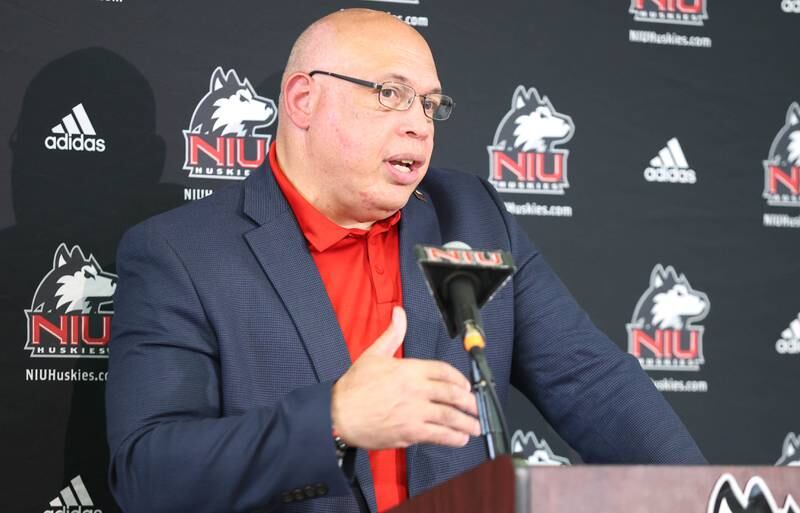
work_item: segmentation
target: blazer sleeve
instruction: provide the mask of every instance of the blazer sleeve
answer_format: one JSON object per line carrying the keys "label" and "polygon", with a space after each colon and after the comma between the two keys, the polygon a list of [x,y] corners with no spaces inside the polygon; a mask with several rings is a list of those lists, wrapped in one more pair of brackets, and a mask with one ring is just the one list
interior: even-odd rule
{"label": "blazer sleeve", "polygon": [[707,463],[685,426],[634,357],[623,351],[593,324],[502,204],[492,185],[482,181],[492,197],[505,222],[514,259],[518,269],[514,277],[514,351],[511,382],[530,399],[567,443],[579,453],[585,462],[624,463],[702,464]]}
{"label": "blazer sleeve", "polygon": [[120,244],[117,257],[118,287],[116,293],[106,397],[108,434],[111,457],[109,476],[111,489],[125,512],[233,512],[261,510],[281,502],[324,495],[350,495],[350,487],[338,464],[331,435],[330,401],[332,383],[322,383],[292,391],[271,407],[258,407],[237,416],[223,416],[220,392],[219,349],[213,328],[207,319],[191,278],[177,253],[149,222],[131,229]]}

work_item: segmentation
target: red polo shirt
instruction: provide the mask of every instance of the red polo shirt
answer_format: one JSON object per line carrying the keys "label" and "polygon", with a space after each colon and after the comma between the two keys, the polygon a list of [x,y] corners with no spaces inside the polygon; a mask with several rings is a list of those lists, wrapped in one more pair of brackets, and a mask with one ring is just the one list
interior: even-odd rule
{"label": "red polo shirt", "polygon": [[[304,198],[287,178],[278,165],[274,142],[269,151],[270,163],[276,180],[288,202],[308,243],[309,250],[315,262],[334,310],[352,361],[356,360],[389,325],[393,306],[402,306],[402,295],[399,262],[399,237],[397,224],[401,215],[399,211],[388,218],[373,224],[369,230],[343,228],[330,220]],[[384,511],[407,499],[407,486],[405,452],[401,449],[369,451],[378,511]],[[394,356],[402,357],[402,345]]]}

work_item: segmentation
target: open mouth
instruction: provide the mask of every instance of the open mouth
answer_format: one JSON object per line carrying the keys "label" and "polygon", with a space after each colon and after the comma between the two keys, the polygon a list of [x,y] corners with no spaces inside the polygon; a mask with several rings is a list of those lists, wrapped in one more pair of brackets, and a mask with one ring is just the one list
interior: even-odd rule
{"label": "open mouth", "polygon": [[421,179],[420,174],[425,164],[425,155],[410,153],[397,153],[388,157],[384,162],[392,178],[395,183],[403,186],[415,184]]}
{"label": "open mouth", "polygon": [[390,160],[389,162],[392,167],[396,170],[401,173],[410,173],[416,166],[415,160],[407,159],[401,160]]}

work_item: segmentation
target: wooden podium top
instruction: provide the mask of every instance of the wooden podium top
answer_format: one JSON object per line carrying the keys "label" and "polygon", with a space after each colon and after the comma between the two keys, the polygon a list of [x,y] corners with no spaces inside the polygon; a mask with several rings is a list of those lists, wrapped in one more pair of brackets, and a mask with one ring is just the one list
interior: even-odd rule
{"label": "wooden podium top", "polygon": [[800,513],[800,467],[732,466],[661,466],[589,465],[554,467],[514,465],[508,456],[481,465],[394,508],[393,513],[429,512],[446,513],[530,513]]}
{"label": "wooden podium top", "polygon": [[747,508],[747,495],[759,492],[768,508],[758,507],[749,511],[760,513],[800,513],[795,501],[800,499],[800,468],[777,467],[685,466],[601,466],[539,467],[518,469],[518,510],[540,513],[584,512],[607,513],[737,513]]}

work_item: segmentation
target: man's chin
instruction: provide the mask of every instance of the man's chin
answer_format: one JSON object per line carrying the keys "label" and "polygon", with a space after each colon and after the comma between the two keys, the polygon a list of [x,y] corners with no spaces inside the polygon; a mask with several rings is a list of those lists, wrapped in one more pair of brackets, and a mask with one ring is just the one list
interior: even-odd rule
{"label": "man's chin", "polygon": [[408,197],[404,202],[395,202],[389,203],[375,207],[364,213],[364,222],[377,222],[388,218],[394,215],[398,211],[402,209],[408,203]]}
{"label": "man's chin", "polygon": [[416,187],[412,187],[408,188],[405,188],[403,196],[396,199],[390,202],[388,202],[383,206],[385,211],[390,213],[387,215],[392,215],[406,206],[410,200],[413,193],[416,189]]}

